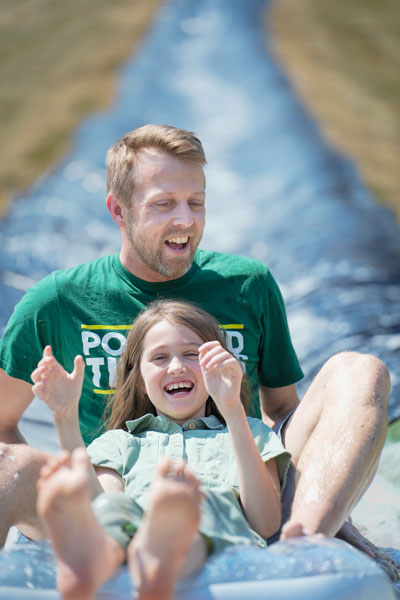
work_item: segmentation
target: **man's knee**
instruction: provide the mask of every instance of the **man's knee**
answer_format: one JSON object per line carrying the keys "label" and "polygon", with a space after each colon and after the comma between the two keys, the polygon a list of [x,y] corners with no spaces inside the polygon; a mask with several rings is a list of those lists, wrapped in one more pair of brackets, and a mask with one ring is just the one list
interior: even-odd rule
{"label": "man's knee", "polygon": [[350,351],[345,351],[332,356],[325,364],[322,370],[326,370],[329,376],[334,375],[343,381],[354,387],[354,390],[360,392],[355,394],[362,402],[366,402],[386,409],[390,388],[390,377],[389,372],[385,364],[377,357],[371,354],[366,354]]}
{"label": "man's knee", "polygon": [[19,526],[22,532],[33,539],[39,539],[41,535],[40,524],[36,515],[36,487],[41,467],[47,462],[49,454],[24,444],[12,444],[0,443],[0,532],[7,532],[12,525]]}
{"label": "man's knee", "polygon": [[3,474],[8,474],[12,471],[16,471],[17,467],[18,459],[16,453],[14,449],[16,445],[0,442],[0,472]]}
{"label": "man's knee", "polygon": [[[21,477],[26,485],[27,478],[31,479],[35,484],[41,468],[48,460],[48,454],[25,444],[7,444],[0,441],[0,478],[8,480],[10,487],[15,487]],[[2,487],[6,482],[2,481]]]}

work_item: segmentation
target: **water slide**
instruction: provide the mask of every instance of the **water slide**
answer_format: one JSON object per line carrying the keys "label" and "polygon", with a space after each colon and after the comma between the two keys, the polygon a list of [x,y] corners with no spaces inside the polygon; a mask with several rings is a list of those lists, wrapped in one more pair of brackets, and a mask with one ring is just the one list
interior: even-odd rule
{"label": "water slide", "polygon": [[[0,225],[0,327],[4,326],[16,302],[33,283],[54,269],[68,267],[118,249],[119,233],[106,211],[104,157],[109,146],[124,132],[149,122],[167,123],[195,131],[203,141],[207,156],[207,226],[201,247],[254,257],[268,263],[284,294],[294,344],[307,377],[299,385],[300,396],[324,361],[337,351],[353,349],[378,355],[390,368],[392,387],[389,408],[391,439],[386,443],[378,473],[369,491],[354,512],[355,521],[379,545],[387,548],[400,564],[400,471],[399,467],[400,367],[400,232],[393,215],[378,205],[361,181],[355,165],[326,145],[314,120],[296,98],[286,78],[266,47],[261,17],[266,3],[261,0],[172,0],[163,7],[139,53],[121,69],[116,100],[111,108],[86,120],[76,133],[70,152],[25,195],[16,201]],[[22,429],[30,444],[54,452],[59,448],[48,411],[36,400],[23,417]]]}

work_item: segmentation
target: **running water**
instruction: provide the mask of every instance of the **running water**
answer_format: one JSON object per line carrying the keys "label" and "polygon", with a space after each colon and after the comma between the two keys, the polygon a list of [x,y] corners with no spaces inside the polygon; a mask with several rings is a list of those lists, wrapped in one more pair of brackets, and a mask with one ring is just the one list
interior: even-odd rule
{"label": "running water", "polygon": [[[284,292],[293,339],[307,378],[298,386],[301,394],[323,362],[334,353],[348,348],[377,354],[390,368],[392,383],[389,413],[391,423],[400,418],[400,234],[392,214],[377,206],[364,187],[353,164],[326,146],[316,125],[293,94],[287,80],[266,49],[261,14],[265,7],[264,0],[245,2],[241,0],[171,0],[160,13],[139,55],[125,66],[121,73],[118,99],[112,108],[87,120],[77,132],[70,153],[25,196],[17,200],[0,227],[0,255],[1,327],[5,324],[18,298],[37,280],[54,269],[67,267],[118,249],[119,233],[106,211],[104,157],[109,146],[124,132],[148,122],[166,123],[196,131],[204,143],[209,165],[207,169],[208,217],[202,247],[251,256],[267,262]],[[358,521],[379,545],[400,548],[400,474],[399,470],[400,432],[396,422],[392,427],[393,440],[386,445],[377,478],[355,513]],[[30,443],[53,450],[57,447],[49,416],[38,402],[28,410],[22,427]],[[400,551],[392,551],[399,564]]]}

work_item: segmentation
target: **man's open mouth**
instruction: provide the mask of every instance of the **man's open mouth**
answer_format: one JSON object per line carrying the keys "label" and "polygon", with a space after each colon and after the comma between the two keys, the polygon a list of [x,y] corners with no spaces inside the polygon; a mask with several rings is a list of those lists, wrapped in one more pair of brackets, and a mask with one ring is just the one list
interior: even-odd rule
{"label": "man's open mouth", "polygon": [[166,385],[164,389],[167,393],[172,395],[182,393],[188,393],[193,389],[194,385],[194,384],[188,381],[187,382],[171,383]]}
{"label": "man's open mouth", "polygon": [[181,237],[176,236],[166,240],[166,245],[175,250],[181,250],[185,249],[189,241],[189,237],[187,236],[179,236]]}

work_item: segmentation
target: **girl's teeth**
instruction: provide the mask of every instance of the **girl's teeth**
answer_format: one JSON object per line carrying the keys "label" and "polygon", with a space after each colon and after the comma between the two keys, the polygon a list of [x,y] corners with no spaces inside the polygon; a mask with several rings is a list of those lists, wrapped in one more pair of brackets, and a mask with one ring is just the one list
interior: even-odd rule
{"label": "girl's teeth", "polygon": [[191,384],[180,382],[181,383],[176,383],[169,385],[168,385],[166,389],[169,391],[174,389],[185,388],[191,389],[193,387]]}

